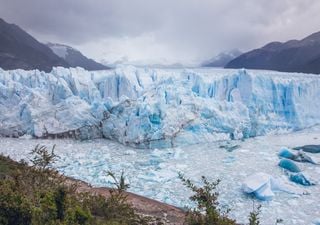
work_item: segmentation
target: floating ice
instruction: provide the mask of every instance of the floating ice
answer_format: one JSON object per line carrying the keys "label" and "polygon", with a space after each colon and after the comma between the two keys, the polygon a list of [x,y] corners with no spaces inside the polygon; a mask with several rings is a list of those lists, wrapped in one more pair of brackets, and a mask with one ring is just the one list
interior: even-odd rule
{"label": "floating ice", "polygon": [[305,185],[303,186],[308,186],[315,185],[315,183],[311,181],[307,178],[303,175],[305,174],[299,173],[295,174],[290,174],[289,177],[290,180],[298,184]]}
{"label": "floating ice", "polygon": [[295,154],[291,152],[288,148],[281,148],[279,153],[278,154],[279,156],[285,158],[289,159],[293,159],[295,155]]}
{"label": "floating ice", "polygon": [[299,150],[300,150],[311,153],[320,153],[320,145],[304,145],[306,146],[296,147],[292,149]]}
{"label": "floating ice", "polygon": [[290,150],[286,148],[282,148],[279,153],[278,155],[283,158],[290,159],[294,161],[301,162],[307,162],[313,164],[317,164],[313,159],[301,150],[300,149],[298,153],[294,153],[290,151]]}
{"label": "floating ice", "polygon": [[245,193],[250,194],[254,194],[254,196],[261,200],[271,200],[274,195],[274,192],[281,191],[293,194],[297,194],[300,192],[295,191],[292,187],[288,186],[278,179],[273,178],[271,175],[264,173],[261,172],[253,174],[245,179],[242,185],[242,189]]}
{"label": "floating ice", "polygon": [[296,154],[296,155],[293,160],[299,162],[307,162],[313,164],[317,164],[313,159],[301,150]]}
{"label": "floating ice", "polygon": [[312,222],[316,225],[320,225],[320,218],[319,218],[313,221],[315,222]]}
{"label": "floating ice", "polygon": [[291,172],[301,172],[300,168],[292,161],[288,159],[281,159],[278,165],[282,168],[287,170]]}

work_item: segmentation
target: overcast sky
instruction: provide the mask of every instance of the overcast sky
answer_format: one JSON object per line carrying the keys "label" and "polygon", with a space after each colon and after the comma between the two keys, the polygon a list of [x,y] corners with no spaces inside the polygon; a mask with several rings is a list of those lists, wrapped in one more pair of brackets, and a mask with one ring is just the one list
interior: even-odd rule
{"label": "overcast sky", "polygon": [[290,39],[300,39],[312,33],[320,30],[320,0],[315,0],[0,0],[0,16],[8,22],[17,24],[43,42],[55,42],[68,44],[79,49],[86,55],[99,61],[104,60],[110,62],[125,59],[131,61],[147,63],[180,63],[193,64],[213,56],[221,51],[237,48],[244,51],[259,47],[268,42],[276,40],[283,41]]}

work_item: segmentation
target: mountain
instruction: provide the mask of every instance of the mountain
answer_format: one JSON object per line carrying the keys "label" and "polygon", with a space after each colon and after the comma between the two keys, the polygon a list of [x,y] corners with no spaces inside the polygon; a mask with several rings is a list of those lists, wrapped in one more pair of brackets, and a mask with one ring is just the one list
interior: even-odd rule
{"label": "mountain", "polygon": [[261,48],[250,51],[241,55],[230,62],[226,66],[226,68],[240,68],[263,69],[275,70],[287,72],[300,72],[313,73],[320,74],[320,32],[311,35],[301,40],[291,40],[283,43],[281,42],[272,42],[268,44]]}
{"label": "mountain", "polygon": [[306,64],[305,68],[304,68],[306,72],[312,73],[312,71],[320,71],[320,55],[319,57],[313,60],[307,64]]}
{"label": "mountain", "polygon": [[2,19],[0,17],[0,67],[6,70],[19,69],[29,70],[36,69],[42,70],[47,72],[51,71],[52,67],[57,66],[69,67],[67,62],[53,53],[51,49],[45,45],[39,42],[34,38],[26,32],[16,25],[7,23]]}
{"label": "mountain", "polygon": [[106,66],[96,62],[94,60],[90,59],[85,56],[79,51],[69,46],[60,44],[52,43],[48,43],[47,46],[57,55],[63,59],[72,67],[81,67],[87,70],[103,70],[108,69],[110,68]]}
{"label": "mountain", "polygon": [[242,52],[237,49],[233,49],[233,50],[225,52],[223,52],[219,54],[207,61],[203,62],[201,66],[206,67],[225,67],[229,62],[242,54]]}

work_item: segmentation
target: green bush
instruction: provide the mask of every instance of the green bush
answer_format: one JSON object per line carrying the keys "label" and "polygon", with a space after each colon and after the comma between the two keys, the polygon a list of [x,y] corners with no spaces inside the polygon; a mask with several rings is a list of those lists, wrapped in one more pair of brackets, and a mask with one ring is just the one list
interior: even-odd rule
{"label": "green bush", "polygon": [[254,200],[253,203],[253,209],[251,213],[250,211],[249,218],[249,225],[260,225],[260,222],[259,215],[261,212],[261,205],[260,205],[256,208],[254,204]]}
{"label": "green bush", "polygon": [[55,202],[57,213],[57,219],[62,220],[64,219],[65,215],[66,208],[67,206],[66,201],[67,189],[64,187],[59,187],[56,191],[54,196]]}
{"label": "green bush", "polygon": [[194,194],[189,199],[196,204],[196,208],[188,211],[186,221],[187,225],[236,225],[235,220],[228,218],[229,209],[223,210],[219,207],[218,197],[219,193],[215,190],[220,182],[220,180],[213,182],[209,182],[206,177],[202,176],[203,187],[199,187],[190,181],[192,180],[187,179],[179,172],[179,177],[185,186],[189,188]]}
{"label": "green bush", "polygon": [[124,191],[128,186],[125,182],[123,173],[118,180],[110,171],[108,175],[113,177],[117,188],[111,191],[111,196],[107,198],[99,195],[93,195],[89,193],[79,193],[75,191],[75,187],[71,185],[66,186],[66,179],[50,167],[57,157],[54,152],[54,146],[50,152],[45,146],[37,146],[31,151],[33,164],[30,168],[25,162],[17,163],[5,157],[0,156],[0,224],[3,225],[45,225],[141,225],[146,224],[146,220],[137,214],[132,207],[127,201],[127,197]]}
{"label": "green bush", "polygon": [[15,190],[13,181],[4,180],[0,180],[0,224],[5,225],[13,225],[11,224],[20,225],[30,225],[32,218],[32,209],[27,198],[17,191]]}
{"label": "green bush", "polygon": [[[221,180],[217,180],[213,182],[208,181],[205,176],[202,176],[201,179],[203,186],[199,187],[190,181],[192,180],[187,179],[179,172],[179,177],[185,186],[189,188],[193,193],[193,194],[190,198],[191,201],[195,203],[196,207],[193,209],[189,209],[187,213],[186,222],[187,225],[236,225],[236,221],[228,217],[228,213],[230,212],[230,209],[220,209],[218,199],[219,194],[216,190]],[[261,212],[261,204],[256,209],[253,204],[253,211],[249,215],[249,225],[260,225],[259,215]]]}

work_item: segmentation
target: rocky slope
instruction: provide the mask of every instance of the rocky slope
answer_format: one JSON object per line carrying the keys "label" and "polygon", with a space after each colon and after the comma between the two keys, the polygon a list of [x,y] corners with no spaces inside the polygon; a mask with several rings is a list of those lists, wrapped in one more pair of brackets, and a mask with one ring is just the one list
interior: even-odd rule
{"label": "rocky slope", "polygon": [[27,70],[37,69],[48,72],[51,71],[52,67],[58,66],[69,67],[69,65],[66,61],[54,54],[50,48],[43,44],[39,42],[34,38],[26,32],[16,25],[7,23],[2,19],[0,17],[0,67],[6,70],[18,69],[22,69]]}
{"label": "rocky slope", "polygon": [[261,48],[250,51],[241,55],[230,62],[226,66],[226,68],[239,68],[262,69],[275,70],[289,72],[299,72],[320,74],[320,32],[311,35],[301,40],[291,40],[284,43],[278,42],[273,42],[268,44]]}

